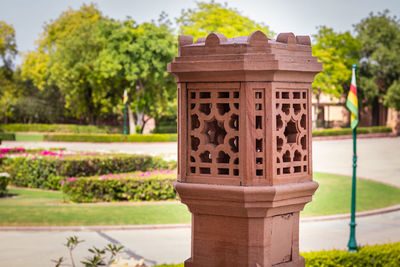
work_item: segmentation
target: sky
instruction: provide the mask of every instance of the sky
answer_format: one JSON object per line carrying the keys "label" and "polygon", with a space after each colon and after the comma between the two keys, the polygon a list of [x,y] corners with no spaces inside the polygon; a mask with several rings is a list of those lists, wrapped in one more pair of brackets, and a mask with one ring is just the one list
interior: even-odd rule
{"label": "sky", "polygon": [[[292,32],[298,35],[311,35],[317,32],[317,26],[324,25],[332,28],[336,31],[352,31],[353,26],[372,12],[376,13],[389,8],[392,15],[400,16],[400,0],[298,0],[215,0],[219,3],[227,3],[229,7],[236,8],[244,15],[257,22],[262,22],[270,27],[275,33],[286,32]],[[84,3],[94,2],[105,15],[115,19],[124,19],[129,16],[139,23],[156,20],[161,12],[165,11],[173,23],[175,18],[180,16],[182,9],[195,8],[196,0],[0,0],[0,20],[13,25],[16,31],[17,48],[21,53],[35,49],[35,42],[42,31],[44,23],[57,18],[62,12],[70,7],[77,9]],[[17,65],[22,61],[20,56],[15,60]]]}

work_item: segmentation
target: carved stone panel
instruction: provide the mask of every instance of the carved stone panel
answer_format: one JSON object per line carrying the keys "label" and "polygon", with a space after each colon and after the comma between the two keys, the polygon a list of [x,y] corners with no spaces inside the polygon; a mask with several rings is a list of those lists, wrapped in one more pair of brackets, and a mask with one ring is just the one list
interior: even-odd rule
{"label": "carved stone panel", "polygon": [[275,142],[276,154],[274,161],[274,176],[279,177],[283,177],[305,175],[309,174],[309,157],[308,144],[309,140],[308,103],[308,89],[276,89],[273,94],[275,105],[275,123],[273,126],[273,142]]}
{"label": "carved stone panel", "polygon": [[187,176],[200,177],[217,177],[212,183],[218,184],[218,178],[233,178],[239,180],[239,126],[239,89],[225,88],[194,88],[188,90],[188,139]]}

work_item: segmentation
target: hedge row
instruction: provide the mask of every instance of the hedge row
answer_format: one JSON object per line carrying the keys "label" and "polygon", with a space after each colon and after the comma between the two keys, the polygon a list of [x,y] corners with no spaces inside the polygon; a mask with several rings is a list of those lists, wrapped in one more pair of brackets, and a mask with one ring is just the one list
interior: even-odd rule
{"label": "hedge row", "polygon": [[[332,129],[322,129],[314,130],[312,131],[312,135],[313,137],[322,136],[332,136],[347,135],[351,135],[352,133],[352,129],[350,128],[334,128]],[[357,133],[359,134],[380,133],[388,133],[392,132],[392,128],[391,127],[381,126],[373,126],[371,127],[358,127],[357,129]]]}
{"label": "hedge row", "polygon": [[147,135],[137,134],[132,135],[112,134],[103,134],[105,135],[97,134],[88,135],[86,134],[49,134],[44,136],[44,141],[54,141],[77,142],[177,142],[177,134],[151,134]]}
{"label": "hedge row", "polygon": [[359,249],[358,253],[352,253],[342,250],[321,251],[317,252],[302,253],[302,255],[306,260],[306,266],[324,266],[328,267],[341,266],[349,266],[347,267],[358,266],[362,267],[375,266],[396,267],[400,266],[400,243],[394,243],[392,244],[377,245],[369,246],[365,246]]}
{"label": "hedge row", "polygon": [[[369,246],[362,247],[358,253],[352,253],[345,251],[332,250],[330,251],[322,251],[306,253],[301,253],[306,260],[305,265],[308,267],[320,266],[327,267],[335,267],[339,266],[348,267],[367,267],[371,266],[378,267],[396,267],[400,266],[400,243],[392,243],[394,244],[389,244]],[[183,264],[165,264],[154,266],[157,267],[183,267]]]}
{"label": "hedge row", "polygon": [[15,134],[13,133],[8,133],[0,132],[0,140],[9,141],[15,141],[16,139]]}
{"label": "hedge row", "polygon": [[69,201],[76,202],[121,201],[146,201],[177,199],[172,183],[176,178],[176,174],[164,174],[160,173],[145,177],[140,177],[133,173],[131,177],[127,176],[119,178],[106,178],[97,176],[84,178],[72,179],[71,178],[63,183],[61,189]]}
{"label": "hedge row", "polygon": [[156,169],[172,169],[176,168],[176,162],[167,162],[161,158],[144,155],[111,154],[95,155],[67,156],[63,156],[60,152],[59,156],[49,155],[22,157],[8,157],[2,158],[2,169],[10,174],[10,182],[17,186],[58,190],[60,187],[60,181],[66,177],[82,177],[114,173],[124,173],[136,171],[144,171]]}
{"label": "hedge row", "polygon": [[156,127],[153,131],[153,133],[177,133],[177,125],[158,125],[160,126],[156,126]]}
{"label": "hedge row", "polygon": [[28,124],[15,123],[11,124],[0,124],[0,131],[2,130],[8,132],[48,132],[69,133],[121,133],[122,131],[120,127],[102,126],[85,125],[67,124]]}

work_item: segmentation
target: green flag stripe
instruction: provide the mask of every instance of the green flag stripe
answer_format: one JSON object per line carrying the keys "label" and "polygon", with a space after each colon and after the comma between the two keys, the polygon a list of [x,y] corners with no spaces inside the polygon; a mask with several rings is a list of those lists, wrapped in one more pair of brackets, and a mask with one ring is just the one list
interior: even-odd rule
{"label": "green flag stripe", "polygon": [[356,107],[353,103],[348,100],[346,102],[346,106],[351,112],[351,113],[355,114],[358,119],[358,107]]}
{"label": "green flag stripe", "polygon": [[359,120],[357,118],[351,121],[351,127],[352,129],[356,128],[356,127],[358,124]]}

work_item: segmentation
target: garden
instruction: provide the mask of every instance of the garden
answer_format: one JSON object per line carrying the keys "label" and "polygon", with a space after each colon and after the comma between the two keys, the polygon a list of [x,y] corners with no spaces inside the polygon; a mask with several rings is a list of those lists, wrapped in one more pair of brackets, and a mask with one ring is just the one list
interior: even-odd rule
{"label": "garden", "polygon": [[[0,201],[0,226],[73,226],[118,225],[183,224],[190,223],[191,215],[186,206],[180,203],[172,184],[177,175],[175,161],[167,161],[157,156],[88,152],[71,152],[62,148],[28,149],[15,147],[0,149]],[[399,242],[391,244],[360,247],[356,254],[338,250],[301,253],[306,260],[306,266],[386,266],[395,266],[400,258]],[[348,213],[348,204],[350,200],[351,178],[344,176],[322,173],[314,173],[314,179],[320,185],[311,202],[305,208],[301,215],[303,217],[319,216]],[[400,189],[365,179],[358,179],[357,211],[366,211],[391,206],[400,203]],[[180,267],[184,264],[160,265],[158,267]]]}
{"label": "garden", "polygon": [[[0,172],[8,173],[0,178],[1,193],[4,197],[0,201],[0,226],[7,226],[102,225],[157,224],[190,223],[190,214],[185,206],[179,202],[172,184],[176,177],[176,162],[164,160],[156,156],[125,154],[81,152],[70,152],[63,149],[44,149],[2,148],[0,152]],[[311,203],[306,206],[301,216],[306,217],[348,213],[348,204],[350,200],[351,178],[344,176],[322,173],[314,173],[314,178],[320,185]],[[400,203],[400,189],[365,179],[359,179],[357,197],[357,211],[364,211],[391,206]]]}

